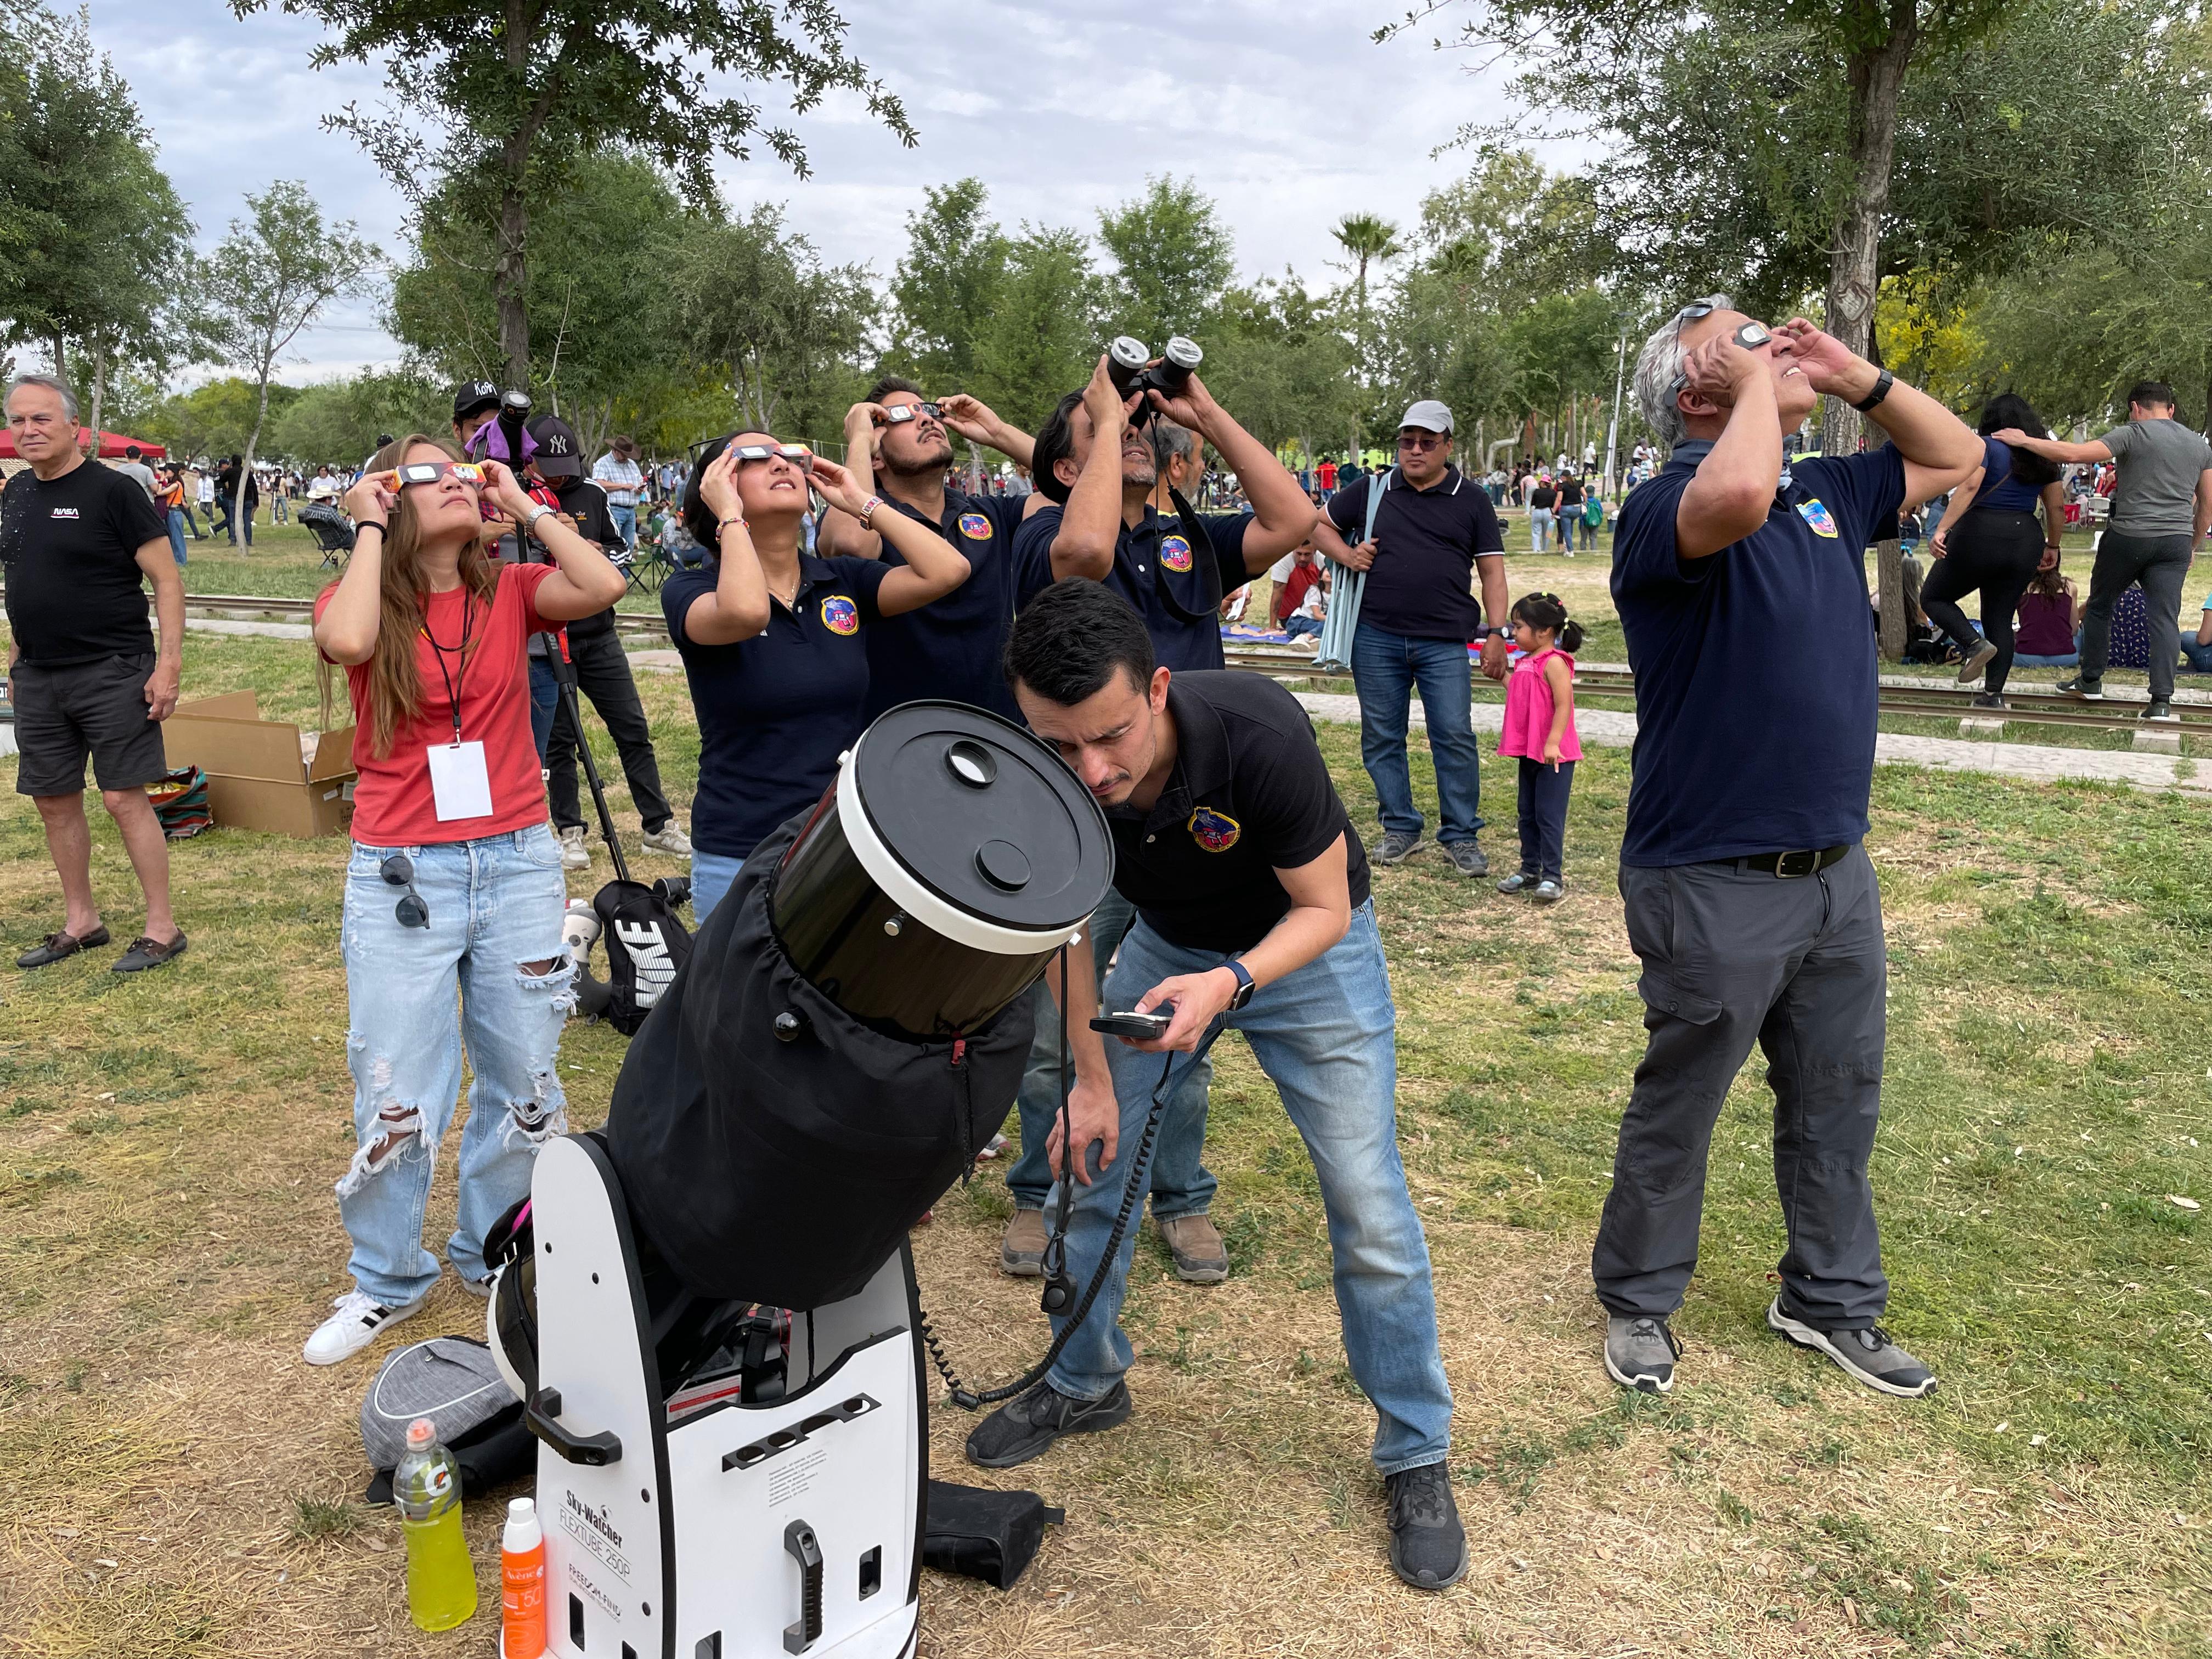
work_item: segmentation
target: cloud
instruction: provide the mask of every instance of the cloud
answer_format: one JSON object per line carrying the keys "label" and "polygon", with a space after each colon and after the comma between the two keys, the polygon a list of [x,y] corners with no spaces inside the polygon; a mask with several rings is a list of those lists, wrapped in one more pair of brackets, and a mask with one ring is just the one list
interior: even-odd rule
{"label": "cloud", "polygon": [[[930,186],[972,174],[985,181],[999,219],[1096,230],[1098,212],[1141,191],[1148,173],[1191,177],[1219,204],[1248,277],[1294,266],[1310,281],[1334,281],[1329,225],[1347,211],[1372,211],[1403,223],[1417,219],[1420,198],[1466,168],[1467,155],[1430,154],[1464,123],[1503,113],[1500,79],[1467,74],[1465,58],[1410,37],[1375,46],[1370,30],[1399,12],[1379,0],[1223,0],[1177,8],[1104,0],[1083,7],[945,0],[938,5],[853,9],[849,46],[906,104],[921,142],[906,149],[849,94],[794,118],[769,87],[747,88],[769,125],[790,124],[806,144],[812,176],[799,179],[763,149],[744,164],[725,157],[716,173],[733,202],[776,201],[833,263],[863,263],[886,277],[904,247],[904,222]],[[371,107],[383,100],[380,76],[355,65],[314,72],[307,62],[322,32],[312,21],[270,10],[239,21],[221,0],[92,0],[94,38],[127,76],[206,246],[242,209],[242,193],[282,176],[303,179],[330,216],[352,218],[390,252],[399,247],[404,204],[349,138],[322,130],[323,117],[352,100]],[[398,356],[371,306],[354,305],[307,337],[287,378],[305,379]],[[1543,151],[1554,166],[1576,159],[1571,147]]]}

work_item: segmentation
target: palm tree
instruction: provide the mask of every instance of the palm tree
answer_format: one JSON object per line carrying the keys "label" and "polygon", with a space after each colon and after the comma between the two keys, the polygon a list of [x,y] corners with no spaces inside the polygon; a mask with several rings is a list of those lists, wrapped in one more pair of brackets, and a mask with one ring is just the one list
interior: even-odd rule
{"label": "palm tree", "polygon": [[[1367,279],[1370,263],[1384,263],[1401,255],[1407,250],[1398,240],[1398,226],[1370,213],[1345,215],[1332,229],[1333,236],[1353,259],[1358,372],[1363,374],[1370,369],[1370,330]],[[1359,447],[1356,436],[1352,446],[1355,453]]]}

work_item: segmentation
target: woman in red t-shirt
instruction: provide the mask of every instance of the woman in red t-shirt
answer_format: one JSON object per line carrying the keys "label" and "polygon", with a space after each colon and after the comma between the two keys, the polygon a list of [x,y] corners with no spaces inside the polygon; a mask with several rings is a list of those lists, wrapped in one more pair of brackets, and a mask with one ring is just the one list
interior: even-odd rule
{"label": "woman in red t-shirt", "polygon": [[[475,1076],[459,1157],[459,1214],[447,1252],[467,1289],[486,1294],[485,1231],[527,1189],[538,1146],[566,1127],[555,1060],[575,970],[560,939],[566,891],[530,726],[526,637],[606,609],[623,594],[624,576],[499,463],[463,464],[442,441],[415,435],[381,450],[345,501],[357,538],[343,574],[317,600],[314,639],[325,659],[345,666],[355,718],[356,801],[343,923],[358,1150],[337,1188],[355,1284],[306,1344],[305,1358],[327,1365],[358,1352],[385,1326],[419,1310],[441,1271],[421,1238],[434,1155],[454,1115],[465,1052]],[[554,564],[495,563],[481,539],[484,492],[551,554]]]}

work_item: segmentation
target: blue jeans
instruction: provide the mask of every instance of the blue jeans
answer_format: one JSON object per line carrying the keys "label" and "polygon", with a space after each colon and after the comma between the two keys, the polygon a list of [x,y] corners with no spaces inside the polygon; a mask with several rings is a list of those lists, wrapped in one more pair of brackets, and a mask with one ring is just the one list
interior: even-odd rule
{"label": "blue jeans", "polygon": [[172,507],[167,510],[166,523],[175,564],[180,568],[185,567],[187,562],[184,531],[184,514],[179,508]]}
{"label": "blue jeans", "polygon": [[[1178,1086],[1163,1117],[1155,1144],[1148,1188],[1156,1221],[1207,1212],[1218,1183],[1202,1162],[1212,1065],[1202,1059]],[[1049,991],[1042,981],[1031,992],[1036,1022],[1030,1055],[1017,1101],[1023,1151],[1006,1175],[1007,1188],[1018,1208],[1044,1208],[1054,1180],[1045,1148],[1060,1106],[1060,1018]],[[1103,999],[1111,955],[1123,942],[1136,918],[1133,905],[1116,890],[1109,889],[1088,927]],[[1154,981],[1132,991],[1129,1002],[1106,1006],[1128,1007]]]}
{"label": "blue jeans", "polygon": [[691,902],[695,931],[703,926],[732,884],[745,860],[695,849],[691,862]]}
{"label": "blue jeans", "polygon": [[[534,744],[544,770],[547,763],[548,747],[558,699],[558,686],[549,659],[533,655],[528,657],[531,704],[531,725]],[[549,649],[558,649],[557,645],[549,641]]]}
{"label": "blue jeans", "polygon": [[1529,513],[1532,551],[1540,554],[1545,551],[1554,518],[1552,509],[1530,508]]}
{"label": "blue jeans", "polygon": [[608,511],[611,520],[622,538],[625,547],[634,551],[636,545],[636,513],[635,506],[624,506],[610,503]]}
{"label": "blue jeans", "polygon": [[2180,641],[2180,650],[2185,672],[2212,673],[2212,646],[2199,645],[2192,635],[2184,632]]}
{"label": "blue jeans", "polygon": [[[464,1044],[474,1079],[458,1160],[459,1208],[447,1255],[465,1281],[484,1275],[483,1238],[489,1225],[528,1190],[538,1148],[568,1127],[556,1063],[563,1020],[573,1006],[575,969],[560,937],[565,896],[558,843],[544,823],[520,830],[466,842],[401,848],[354,845],[347,874],[341,939],[349,988],[348,1063],[356,1084],[356,1153],[336,1189],[342,1219],[354,1243],[349,1268],[362,1291],[389,1307],[413,1302],[435,1285],[441,1267],[421,1238],[435,1153],[453,1120],[463,1078]],[[394,912],[404,890],[381,879],[380,862],[394,850],[406,853],[430,919],[427,929],[402,927]]]}
{"label": "blue jeans", "polygon": [[[1355,910],[1346,938],[1313,963],[1261,989],[1244,1010],[1225,1016],[1228,1025],[1243,1032],[1312,1157],[1328,1219],[1344,1344],[1352,1375],[1379,1413],[1372,1456],[1384,1474],[1438,1462],[1448,1454],[1452,1400],[1440,1358],[1429,1252],[1407,1184],[1395,1138],[1395,1009],[1371,902]],[[1116,1164],[1088,1186],[1077,1183],[1066,1263],[1080,1294],[1099,1263],[1164,1060],[1109,1039],[1106,1045],[1121,1116]],[[1134,1240],[1131,1230],[1087,1319],[1048,1376],[1055,1389],[1079,1399],[1102,1398],[1133,1361],[1133,1351],[1119,1322]],[[1170,945],[1139,920],[1127,936],[1108,984],[1109,1000],[1123,1007],[1167,975],[1203,971],[1225,960],[1221,953]]]}
{"label": "blue jeans", "polygon": [[1396,635],[1362,620],[1356,631],[1351,664],[1361,710],[1363,763],[1378,796],[1378,816],[1385,830],[1419,836],[1425,823],[1413,799],[1407,752],[1411,691],[1418,683],[1435,769],[1441,820],[1437,840],[1445,844],[1474,840],[1484,822],[1479,811],[1480,752],[1471,724],[1471,669],[1466,646],[1458,641],[1421,639]]}
{"label": "blue jeans", "polygon": [[2063,655],[2035,655],[2016,653],[2014,659],[2014,666],[2040,667],[2078,667],[2080,660],[2078,651]]}
{"label": "blue jeans", "polygon": [[1285,635],[1293,639],[1304,636],[1318,636],[1322,629],[1322,622],[1311,617],[1294,615],[1286,618],[1282,625],[1282,630]]}

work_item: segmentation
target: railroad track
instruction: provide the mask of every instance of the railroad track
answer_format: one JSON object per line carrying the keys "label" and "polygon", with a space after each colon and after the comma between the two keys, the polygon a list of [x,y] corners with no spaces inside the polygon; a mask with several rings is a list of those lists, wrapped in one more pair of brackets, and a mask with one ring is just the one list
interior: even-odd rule
{"label": "railroad track", "polygon": [[[2096,705],[2055,693],[2016,690],[2007,692],[2009,706],[2000,717],[2009,725],[2132,732],[2144,730],[2140,700],[2110,700]],[[1885,684],[1880,688],[1880,712],[1885,715],[1945,720],[1997,719],[1997,713],[1972,708],[1972,690],[1931,684],[1921,687]],[[305,622],[312,617],[313,600],[264,595],[188,595],[187,614],[233,619]],[[1286,681],[1349,676],[1315,676],[1310,658],[1299,653],[1243,646],[1224,649],[1228,667],[1264,673]],[[1586,665],[1577,669],[1577,688],[1585,697],[1633,700],[1633,675],[1619,666]],[[627,636],[667,640],[666,626],[657,614],[616,612],[617,631]],[[2212,736],[2212,706],[2177,702],[2178,723],[2153,728]],[[1477,691],[1497,690],[1489,682],[1476,678]]]}

